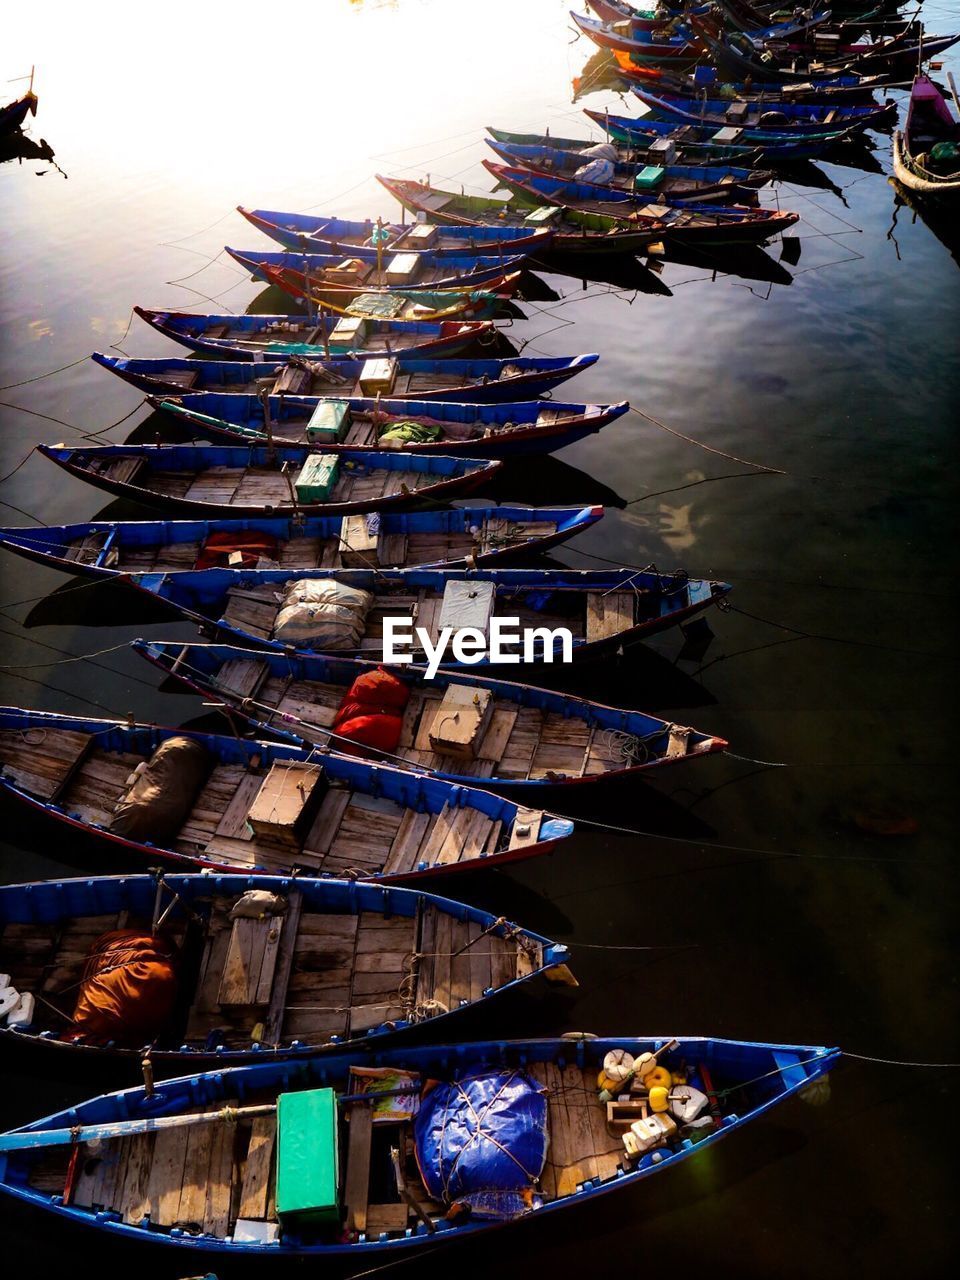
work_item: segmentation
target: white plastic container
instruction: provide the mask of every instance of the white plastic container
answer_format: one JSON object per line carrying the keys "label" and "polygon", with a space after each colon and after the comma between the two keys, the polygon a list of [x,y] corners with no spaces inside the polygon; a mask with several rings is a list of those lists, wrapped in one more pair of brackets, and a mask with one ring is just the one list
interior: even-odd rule
{"label": "white plastic container", "polygon": [[21,993],[18,1003],[8,1014],[7,1027],[29,1027],[33,1021],[35,1009],[35,998],[32,993]]}

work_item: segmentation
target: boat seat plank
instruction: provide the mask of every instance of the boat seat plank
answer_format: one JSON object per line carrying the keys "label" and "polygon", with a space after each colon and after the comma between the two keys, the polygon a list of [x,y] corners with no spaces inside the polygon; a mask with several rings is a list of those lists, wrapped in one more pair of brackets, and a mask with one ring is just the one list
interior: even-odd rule
{"label": "boat seat plank", "polygon": [[118,1179],[118,1188],[115,1207],[126,1223],[137,1225],[151,1212],[148,1191],[155,1138],[156,1134],[140,1134],[122,1140],[124,1149],[122,1174]]}
{"label": "boat seat plank", "polygon": [[230,1005],[248,1006],[267,1003],[272,986],[282,922],[277,916],[268,916],[262,919],[239,918],[233,921],[226,959],[219,986],[218,1002],[221,1006]]}
{"label": "boat seat plank", "polygon": [[155,1224],[168,1227],[176,1224],[182,1186],[189,1130],[185,1128],[162,1130],[157,1133],[150,1173],[148,1188],[151,1221]]}
{"label": "boat seat plank", "polygon": [[325,793],[313,824],[304,839],[304,851],[320,859],[329,853],[351,799],[351,791],[347,788],[331,787]]}
{"label": "boat seat plank", "polygon": [[[278,1044],[283,1022],[283,1018],[302,920],[303,897],[299,890],[291,888],[287,900],[287,909],[282,922],[272,988],[264,1024],[263,1041],[267,1044]],[[258,1216],[244,1214],[240,1216]]]}
{"label": "boat seat plank", "polygon": [[350,1109],[348,1117],[349,1132],[344,1202],[346,1211],[345,1228],[348,1232],[364,1232],[367,1226],[373,1119],[372,1108],[367,1104],[353,1105]]}
{"label": "boat seat plank", "polygon": [[275,1159],[276,1133],[276,1116],[260,1116],[253,1120],[246,1158],[244,1162],[237,1217],[250,1220],[267,1220]]}
{"label": "boat seat plank", "polygon": [[46,729],[42,731],[42,742],[29,741],[27,734],[19,730],[7,730],[0,732],[0,763],[4,772],[18,786],[45,800],[53,800],[74,774],[94,741],[94,735],[78,731]]}
{"label": "boat seat plank", "polygon": [[633,591],[587,592],[586,621],[586,636],[588,643],[602,640],[621,633],[634,626],[636,597]]}

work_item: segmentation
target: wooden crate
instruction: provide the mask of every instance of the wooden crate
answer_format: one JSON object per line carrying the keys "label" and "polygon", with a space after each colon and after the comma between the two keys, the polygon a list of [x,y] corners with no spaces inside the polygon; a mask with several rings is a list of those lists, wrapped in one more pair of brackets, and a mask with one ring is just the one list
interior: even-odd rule
{"label": "wooden crate", "polygon": [[489,690],[462,685],[449,685],[430,725],[429,740],[432,749],[441,754],[448,754],[458,757],[475,758],[490,721],[494,707],[493,695]]}
{"label": "wooden crate", "polygon": [[249,810],[247,820],[255,834],[300,844],[317,814],[326,790],[326,777],[321,766],[295,762],[277,761],[271,768]]}

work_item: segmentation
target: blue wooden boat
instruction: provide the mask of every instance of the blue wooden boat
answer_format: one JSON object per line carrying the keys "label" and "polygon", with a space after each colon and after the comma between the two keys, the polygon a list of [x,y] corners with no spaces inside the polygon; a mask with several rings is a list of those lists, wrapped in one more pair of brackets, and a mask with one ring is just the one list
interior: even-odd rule
{"label": "blue wooden boat", "polygon": [[284,286],[285,273],[289,273],[297,280],[305,280],[310,293],[329,292],[334,295],[348,297],[374,291],[397,292],[416,290],[442,291],[446,290],[467,291],[491,285],[523,267],[527,254],[496,255],[466,254],[437,257],[428,251],[417,255],[399,255],[412,261],[401,263],[394,272],[388,263],[378,270],[376,263],[359,259],[344,259],[344,255],[256,250],[236,250],[226,245],[226,252],[255,279]]}
{"label": "blue wooden boat", "polygon": [[[184,392],[255,393],[266,390],[276,393],[300,388],[301,394],[335,397],[363,395],[360,383],[366,360],[334,355],[329,360],[315,350],[313,362],[294,359],[216,361],[179,358],[133,359],[94,352],[91,359],[146,393],[176,395]],[[468,403],[489,403],[542,398],[546,393],[596,363],[600,356],[591,353],[571,357],[519,356],[508,359],[421,358],[401,351],[397,356],[392,397],[420,400],[450,400]]]}
{"label": "blue wooden boat", "polygon": [[104,490],[161,509],[204,516],[257,517],[285,512],[306,515],[336,515],[408,507],[424,499],[439,501],[468,492],[494,476],[499,461],[394,452],[340,452],[338,476],[327,501],[298,498],[295,478],[311,457],[322,450],[300,447],[129,444],[72,448],[60,445],[38,445],[38,451],[74,475]]}
{"label": "blue wooden boat", "polygon": [[[346,879],[215,874],[144,874],[49,881],[0,887],[0,964],[18,993],[43,993],[28,1025],[0,1026],[0,1042],[27,1043],[58,1051],[64,1067],[73,1058],[149,1058],[167,1073],[213,1061],[226,1065],[269,1059],[301,1058],[323,1051],[368,1050],[386,1039],[403,1038],[435,1021],[444,1024],[495,996],[567,977],[568,948],[481,910],[413,890]],[[86,1007],[77,1010],[89,957],[113,930],[133,936],[119,939],[121,964],[155,947],[175,970],[173,1007],[135,1017],[88,1015]],[[467,947],[455,987],[449,963],[441,974],[430,955],[441,933],[449,950]],[[262,917],[248,915],[251,891],[275,896]]]}
{"label": "blue wooden boat", "polygon": [[376,260],[378,254],[377,235],[382,235],[378,252],[385,261],[397,253],[420,253],[427,249],[438,258],[478,254],[534,254],[548,249],[553,233],[552,228],[518,227],[508,225],[464,227],[432,226],[428,223],[397,224],[383,221],[378,232],[377,220],[352,221],[320,215],[244,208],[238,205],[238,211],[252,224],[271,238],[290,249]]}
{"label": "blue wooden boat", "polygon": [[[478,1159],[453,1194],[469,1197],[478,1182],[524,1189],[509,1229],[546,1217],[562,1231],[562,1211],[622,1192],[624,1210],[635,1214],[641,1203],[627,1194],[641,1182],[711,1150],[715,1143],[807,1089],[839,1064],[842,1054],[835,1048],[697,1038],[573,1038],[446,1044],[317,1057],[293,1065],[270,1061],[167,1080],[149,1097],[141,1087],[106,1095],[52,1114],[0,1137],[0,1190],[65,1222],[91,1227],[111,1237],[227,1259],[347,1256],[356,1264],[427,1254],[442,1244],[469,1242],[506,1223],[478,1212],[447,1215],[448,1204],[431,1198],[460,1145],[433,1147],[431,1117],[447,1098],[486,1087],[488,1097],[508,1089],[525,1119],[507,1129],[505,1116],[494,1132],[511,1168],[515,1141],[538,1154],[506,1180],[494,1142],[477,1143]],[[692,1126],[682,1122],[662,1146],[627,1160],[621,1133],[606,1129],[606,1104],[598,1100],[597,1077],[612,1050],[634,1062],[647,1052],[683,1080],[683,1115],[708,1104]],[[338,1151],[339,1185],[329,1193],[344,1206],[311,1226],[289,1214],[277,1220],[269,1172],[278,1126],[281,1149],[298,1102],[289,1095],[306,1090],[331,1090],[299,1102],[335,1104],[336,1120],[309,1128],[307,1158],[328,1168]],[[357,1124],[358,1106],[369,1105],[373,1078],[356,1074],[370,1068],[384,1071],[375,1100],[388,1140],[370,1150],[371,1126]],[[188,1194],[184,1170],[187,1142],[193,1155],[189,1174],[201,1191]],[[418,1161],[390,1157],[390,1147],[402,1154],[412,1138]],[[404,1080],[411,1096],[387,1110]],[[388,1185],[394,1204],[380,1204]],[[460,1130],[469,1143],[474,1125]],[[279,1127],[273,1111],[281,1097]]]}
{"label": "blue wooden boat", "polygon": [[[719,601],[732,589],[727,583],[689,578],[683,571],[665,575],[652,570],[615,570],[593,571],[522,569],[461,570],[457,569],[239,570],[215,568],[189,573],[130,574],[129,581],[155,599],[165,602],[199,625],[204,635],[232,643],[284,652],[322,651],[323,642],[298,641],[293,644],[275,636],[282,595],[293,583],[320,579],[369,592],[374,599],[359,622],[361,637],[358,650],[333,643],[338,656],[357,656],[378,662],[383,656],[383,627],[385,617],[411,619],[436,642],[436,629],[449,583],[492,584],[492,622],[518,637],[511,643],[504,637],[500,645],[505,663],[562,661],[562,631],[570,633],[572,662],[591,661],[614,655],[653,634],[688,620]],[[452,669],[479,670],[491,664],[489,650],[477,656],[477,661],[462,663],[447,649],[442,666]],[[541,629],[531,653],[525,653],[520,629]],[[426,661],[418,637],[411,637],[411,654],[416,661]]]}
{"label": "blue wooden boat", "polygon": [[[389,446],[408,456],[503,458],[550,453],[595,433],[629,411],[628,401],[611,404],[583,404],[538,400],[488,404],[462,404],[449,401],[362,397],[337,400],[348,409],[348,425],[342,442],[323,443],[323,452],[374,457]],[[194,433],[234,441],[304,445],[309,442],[312,420],[328,398],[287,394],[266,396],[269,424],[263,401],[251,394],[198,393],[179,396],[174,399],[150,396],[148,401]],[[430,434],[423,440],[393,443],[393,433],[413,422]]]}
{"label": "blue wooden boat", "polygon": [[[284,744],[101,719],[92,719],[17,708],[0,708],[0,794],[50,820],[61,838],[83,839],[117,853],[192,870],[207,868],[253,876],[302,874],[395,883],[504,864],[546,853],[573,832],[573,823],[548,813],[523,809],[502,796],[352,757]],[[147,780],[160,779],[157,751],[163,746],[165,759],[187,752],[205,768],[205,776],[166,774],[162,810],[143,804],[133,819],[130,815],[131,773],[143,764]],[[271,805],[291,787],[301,799],[303,822],[279,824]],[[266,785],[262,804],[255,803]]]}
{"label": "blue wooden boat", "polygon": [[774,72],[767,72],[763,80],[733,79],[714,70],[701,67],[693,74],[636,66],[627,67],[620,63],[617,74],[638,84],[647,86],[655,93],[665,92],[696,99],[704,90],[716,92],[722,87],[742,101],[775,103],[780,101],[833,103],[838,102],[855,102],[872,103],[875,91],[892,85],[891,77],[882,75],[839,74],[807,77],[803,82],[777,81]]}
{"label": "blue wooden boat", "polygon": [[576,206],[582,209],[608,213],[616,209],[629,210],[626,215],[658,236],[679,244],[763,244],[799,221],[799,215],[792,212],[761,208],[689,204],[672,208],[659,204],[649,196],[564,178],[517,166],[511,167],[484,160],[484,167],[519,199],[532,203]]}
{"label": "blue wooden boat", "polygon": [[896,109],[895,104],[876,106],[847,105],[843,106],[779,102],[769,107],[761,103],[743,103],[707,98],[696,100],[654,91],[635,85],[632,92],[656,117],[679,124],[693,124],[721,130],[731,126],[742,131],[745,140],[762,145],[765,140],[781,141],[800,136],[815,138],[845,136],[879,125]]}
{"label": "blue wooden boat", "polygon": [[252,314],[248,315],[214,314],[207,315],[134,307],[134,312],[153,327],[180,344],[207,355],[233,360],[279,359],[292,355],[326,358],[328,348],[332,356],[365,357],[416,353],[420,357],[453,355],[481,341],[491,341],[497,331],[491,321],[442,320],[434,321],[364,319],[361,327],[342,325],[339,315],[312,318],[301,313],[289,315]]}
{"label": "blue wooden boat", "polygon": [[[651,120],[650,131],[628,142],[621,139],[614,139],[619,158],[625,162],[658,164],[663,157],[656,152],[650,153],[649,148],[662,139],[672,142],[677,164],[683,167],[733,162],[736,167],[750,170],[759,153],[757,149],[744,146],[726,146],[696,141],[697,131],[669,128],[664,122]],[[588,139],[556,136],[549,134],[520,133],[487,126],[487,131],[494,139],[505,144],[536,147],[549,146],[565,151],[581,153],[586,149],[597,145],[597,138]],[[608,119],[617,119],[605,113],[592,113],[584,112],[602,123]],[[690,133],[694,133],[695,142],[688,144],[685,140]],[[637,124],[646,123],[638,118]]]}
{"label": "blue wooden boat", "polygon": [[581,32],[602,49],[608,49],[618,54],[624,54],[637,63],[667,63],[671,66],[687,67],[695,64],[701,59],[704,49],[702,42],[685,26],[680,28],[674,36],[664,30],[652,31],[635,28],[630,35],[623,34],[617,28],[571,11],[570,16]]}
{"label": "blue wooden boat", "polygon": [[676,120],[658,120],[650,115],[639,117],[622,116],[585,109],[585,114],[607,132],[611,138],[630,147],[647,148],[659,139],[670,139],[687,154],[695,150],[716,159],[761,158],[767,163],[819,157],[829,148],[847,136],[776,138],[768,130],[759,141],[750,140],[739,128],[732,126],[719,129],[711,125],[688,124],[680,126]]}
{"label": "blue wooden boat", "polygon": [[227,564],[229,555],[239,553],[245,563],[255,564],[261,556],[280,560],[291,567],[347,567],[344,561],[403,567],[432,564],[466,566],[468,561],[481,566],[517,561],[555,547],[596,523],[604,514],[603,506],[538,508],[512,505],[497,505],[404,512],[384,511],[376,517],[376,550],[352,555],[341,516],[269,517],[240,520],[154,521],[103,521],[44,527],[0,528],[0,546],[49,567],[85,577],[109,577],[136,572],[188,572],[200,568]]}
{"label": "blue wooden boat", "polygon": [[[714,203],[757,204],[757,189],[773,179],[773,173],[740,167],[665,165],[650,165],[643,162],[617,160],[611,161],[612,171],[609,181],[584,179],[594,185],[648,198],[670,206],[687,207],[691,204]],[[576,181],[580,172],[589,162],[580,149],[566,150],[548,140],[532,145],[500,142],[488,137],[487,144],[509,166],[518,166]]]}
{"label": "blue wooden boat", "polygon": [[[384,754],[331,731],[330,711],[338,708],[356,678],[377,665],[334,655],[289,655],[218,645],[136,640],[131,647],[166,674],[249,723],[256,733],[268,733],[299,744],[354,751],[411,769],[520,798],[631,780],[643,772],[726,749],[726,740],[640,712],[610,707],[564,693],[458,672],[427,677],[424,668],[404,666],[383,667],[406,684],[410,694],[397,751]],[[450,685],[490,694],[494,709],[474,757],[464,760],[432,747],[428,734]]]}

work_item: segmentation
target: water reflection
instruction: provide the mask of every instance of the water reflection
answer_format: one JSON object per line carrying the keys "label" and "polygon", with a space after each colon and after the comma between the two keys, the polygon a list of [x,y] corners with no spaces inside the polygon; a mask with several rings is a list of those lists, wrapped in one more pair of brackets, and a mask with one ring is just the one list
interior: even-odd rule
{"label": "water reflection", "polygon": [[951,254],[955,262],[960,266],[960,221],[957,217],[957,211],[948,204],[939,205],[935,202],[925,202],[902,186],[892,176],[888,180],[894,192],[892,219],[886,238],[893,243],[899,262],[901,258],[897,235],[898,222],[901,209],[910,210],[912,225],[921,220]]}
{"label": "water reflection", "polygon": [[55,152],[46,139],[35,140],[20,130],[0,136],[0,164],[16,161],[21,165],[25,162],[46,162],[51,168],[35,171],[37,176],[44,176],[52,170],[56,171],[65,179],[69,176],[54,159]]}

